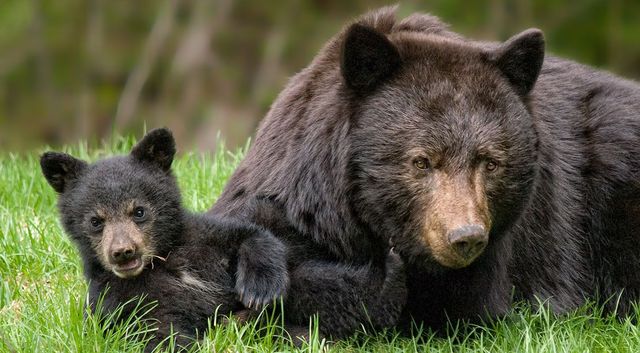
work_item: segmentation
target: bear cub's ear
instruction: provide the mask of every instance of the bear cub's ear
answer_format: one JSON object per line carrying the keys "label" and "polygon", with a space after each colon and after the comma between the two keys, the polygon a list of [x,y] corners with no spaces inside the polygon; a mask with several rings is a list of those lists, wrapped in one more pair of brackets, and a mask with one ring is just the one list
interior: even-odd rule
{"label": "bear cub's ear", "polygon": [[159,128],[149,132],[132,148],[131,155],[137,160],[143,162],[148,162],[156,165],[165,171],[169,171],[176,152],[175,141],[170,130],[163,128]]}
{"label": "bear cub's ear", "polygon": [[543,33],[538,29],[528,29],[510,38],[504,43],[494,52],[490,54],[490,60],[494,62],[506,77],[521,97],[525,97],[531,90],[534,86],[540,72],[544,59],[545,49],[545,45]]}
{"label": "bear cub's ear", "polygon": [[342,75],[349,87],[359,92],[370,90],[392,74],[401,65],[401,58],[399,53],[395,46],[388,40],[384,34],[378,32],[372,28],[358,24],[354,24],[348,30],[342,47],[341,66]]}
{"label": "bear cub's ear", "polygon": [[40,159],[40,163],[42,171],[46,179],[56,192],[61,193],[68,189],[70,183],[78,178],[87,166],[87,163],[81,160],[75,158],[68,154],[55,152],[45,152]]}

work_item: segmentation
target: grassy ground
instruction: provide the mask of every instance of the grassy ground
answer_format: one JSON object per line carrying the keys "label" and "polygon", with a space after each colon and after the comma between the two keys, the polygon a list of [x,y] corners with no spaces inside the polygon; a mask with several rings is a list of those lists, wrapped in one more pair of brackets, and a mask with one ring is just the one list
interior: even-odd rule
{"label": "grassy ground", "polygon": [[[131,339],[139,329],[135,321],[115,330],[107,331],[91,317],[83,321],[83,305],[87,288],[82,277],[78,255],[59,225],[55,206],[56,196],[39,172],[38,155],[45,149],[29,154],[17,155],[0,151],[0,352],[139,352],[142,346]],[[481,327],[461,326],[449,339],[426,334],[419,338],[405,338],[391,333],[374,336],[362,336],[333,345],[314,338],[302,351],[337,351],[504,352],[640,352],[640,327],[630,322],[590,315],[586,309],[557,319],[544,311],[532,311],[524,308],[513,312],[508,319]],[[186,205],[193,210],[206,210],[214,201],[242,154],[224,152],[202,155],[182,151],[174,166]],[[196,351],[248,351],[257,352],[292,351],[296,349],[274,334],[277,324],[259,328],[252,324],[240,325],[233,323],[212,328]],[[117,153],[126,153],[134,142],[132,138],[115,138],[111,143],[95,148],[89,148],[84,144],[66,148],[66,152],[90,160]]]}

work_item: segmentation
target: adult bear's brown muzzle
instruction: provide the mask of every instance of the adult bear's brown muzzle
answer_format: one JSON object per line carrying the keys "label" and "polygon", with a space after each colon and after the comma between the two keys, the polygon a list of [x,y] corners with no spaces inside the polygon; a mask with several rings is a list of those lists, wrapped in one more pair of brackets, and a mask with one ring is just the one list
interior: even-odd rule
{"label": "adult bear's brown muzzle", "polygon": [[443,266],[451,268],[462,268],[471,264],[484,250],[489,240],[488,236],[491,224],[485,192],[483,175],[478,173],[450,175],[442,171],[435,171],[433,177],[433,182],[427,207],[423,234],[423,238],[429,248],[434,259]]}

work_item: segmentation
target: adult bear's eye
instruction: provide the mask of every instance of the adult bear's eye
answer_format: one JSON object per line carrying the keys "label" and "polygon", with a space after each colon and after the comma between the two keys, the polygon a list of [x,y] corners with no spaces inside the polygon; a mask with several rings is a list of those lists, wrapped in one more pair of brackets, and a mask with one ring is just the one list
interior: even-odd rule
{"label": "adult bear's eye", "polygon": [[495,171],[498,167],[498,163],[494,160],[490,160],[486,163],[485,167],[487,171],[491,172]]}
{"label": "adult bear's eye", "polygon": [[90,222],[91,225],[96,231],[101,229],[103,225],[104,221],[100,218],[96,217],[91,217]]}
{"label": "adult bear's eye", "polygon": [[142,207],[136,207],[133,212],[133,216],[135,221],[138,222],[144,221],[145,219],[146,214],[144,208]]}
{"label": "adult bear's eye", "polygon": [[426,158],[422,157],[418,157],[420,158],[416,158],[413,162],[414,167],[420,170],[426,170],[428,167],[429,169],[429,162]]}

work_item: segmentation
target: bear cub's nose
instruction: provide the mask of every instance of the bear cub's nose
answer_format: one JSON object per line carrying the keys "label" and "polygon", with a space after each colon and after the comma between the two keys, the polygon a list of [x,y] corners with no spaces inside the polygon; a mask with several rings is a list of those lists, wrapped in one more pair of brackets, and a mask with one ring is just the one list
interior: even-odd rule
{"label": "bear cub's nose", "polygon": [[449,242],[457,254],[466,259],[473,259],[483,251],[488,242],[488,237],[487,233],[481,225],[467,225],[454,229],[448,233],[448,238]]}
{"label": "bear cub's nose", "polygon": [[132,244],[127,246],[123,246],[113,249],[111,253],[112,261],[116,263],[123,263],[133,259],[136,254],[136,249]]}

